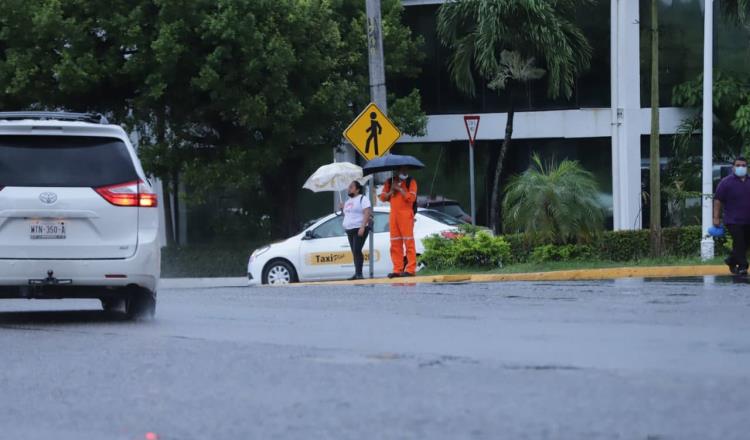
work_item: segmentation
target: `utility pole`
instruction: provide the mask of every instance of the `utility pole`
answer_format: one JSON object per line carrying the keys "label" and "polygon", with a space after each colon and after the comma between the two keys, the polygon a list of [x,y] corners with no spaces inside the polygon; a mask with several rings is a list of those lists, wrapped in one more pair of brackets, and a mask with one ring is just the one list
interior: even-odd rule
{"label": "utility pole", "polygon": [[659,32],[658,9],[658,0],[651,0],[651,119],[650,148],[650,227],[651,255],[656,258],[662,254],[661,235],[661,193],[660,170],[660,158],[659,95]]}
{"label": "utility pole", "polygon": [[[387,103],[385,69],[383,46],[381,15],[381,0],[366,0],[368,55],[370,94],[371,99],[383,112],[387,114]],[[370,231],[369,246],[369,266],[370,278],[374,278],[374,263],[376,255],[374,249],[374,231]],[[372,206],[375,207],[376,203],[375,184],[375,175],[369,185],[370,198]]]}
{"label": "utility pole", "polygon": [[713,139],[713,33],[713,0],[705,0],[704,21],[704,50],[703,93],[702,160],[702,227],[701,258],[704,261],[714,258],[714,240],[707,235],[708,228],[712,227],[713,211],[713,147],[712,143]]}

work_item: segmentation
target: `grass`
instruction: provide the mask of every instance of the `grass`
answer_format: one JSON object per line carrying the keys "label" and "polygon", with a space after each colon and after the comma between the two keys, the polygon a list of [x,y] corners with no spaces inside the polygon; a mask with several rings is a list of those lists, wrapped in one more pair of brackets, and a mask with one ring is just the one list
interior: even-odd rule
{"label": "grass", "polygon": [[636,261],[621,262],[611,261],[571,261],[536,263],[522,263],[510,265],[497,269],[488,270],[485,268],[453,268],[445,270],[437,270],[427,269],[420,271],[420,275],[444,275],[474,273],[494,273],[499,274],[543,272],[567,270],[592,269],[597,269],[619,267],[641,267],[664,266],[699,265],[708,265],[723,264],[723,258],[717,258],[704,262],[699,257],[691,258],[676,258],[643,259]]}

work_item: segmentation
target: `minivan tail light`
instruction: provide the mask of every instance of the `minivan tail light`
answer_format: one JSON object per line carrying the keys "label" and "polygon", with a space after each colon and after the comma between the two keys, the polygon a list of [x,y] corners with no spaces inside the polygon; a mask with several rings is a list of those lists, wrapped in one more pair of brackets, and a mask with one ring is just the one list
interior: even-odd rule
{"label": "minivan tail light", "polygon": [[158,206],[156,194],[141,180],[97,188],[93,189],[106,200],[113,205],[127,207],[154,207]]}

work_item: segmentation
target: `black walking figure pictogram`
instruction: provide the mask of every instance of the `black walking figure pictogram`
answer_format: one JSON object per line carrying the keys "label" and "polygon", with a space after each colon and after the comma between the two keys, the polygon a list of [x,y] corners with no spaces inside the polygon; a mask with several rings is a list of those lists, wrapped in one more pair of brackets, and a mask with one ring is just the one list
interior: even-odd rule
{"label": "black walking figure pictogram", "polygon": [[371,141],[374,143],[374,155],[379,156],[378,137],[382,132],[382,127],[377,120],[377,114],[374,112],[370,112],[370,127],[366,129],[366,132],[370,133],[368,138],[366,142],[365,154],[369,154]]}

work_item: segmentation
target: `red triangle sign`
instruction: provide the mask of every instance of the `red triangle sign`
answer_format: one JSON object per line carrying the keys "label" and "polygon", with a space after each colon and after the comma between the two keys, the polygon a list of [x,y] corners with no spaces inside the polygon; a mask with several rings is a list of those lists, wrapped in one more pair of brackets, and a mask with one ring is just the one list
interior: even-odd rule
{"label": "red triangle sign", "polygon": [[480,120],[480,115],[465,115],[464,118],[466,128],[469,139],[470,145],[473,147],[475,144],[477,134]]}

